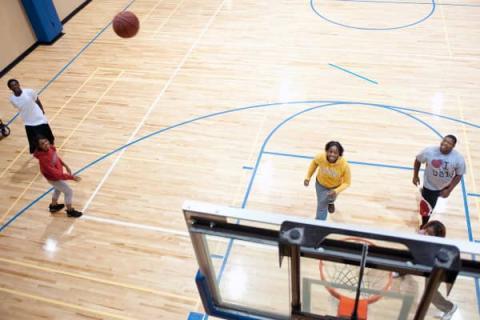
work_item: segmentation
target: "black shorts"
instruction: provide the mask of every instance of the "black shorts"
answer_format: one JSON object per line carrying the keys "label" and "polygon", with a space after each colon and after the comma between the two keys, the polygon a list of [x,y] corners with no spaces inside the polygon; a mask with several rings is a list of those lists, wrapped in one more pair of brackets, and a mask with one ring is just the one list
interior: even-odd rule
{"label": "black shorts", "polygon": [[39,136],[42,136],[49,140],[49,141],[53,146],[54,142],[54,137],[49,125],[47,124],[40,124],[42,125],[32,126],[25,126],[27,136],[29,144],[29,148],[30,154],[33,154],[37,146],[37,140]]}
{"label": "black shorts", "polygon": [[429,204],[431,205],[433,211],[433,209],[434,209],[441,192],[441,190],[431,190],[424,187],[422,189],[422,195]]}

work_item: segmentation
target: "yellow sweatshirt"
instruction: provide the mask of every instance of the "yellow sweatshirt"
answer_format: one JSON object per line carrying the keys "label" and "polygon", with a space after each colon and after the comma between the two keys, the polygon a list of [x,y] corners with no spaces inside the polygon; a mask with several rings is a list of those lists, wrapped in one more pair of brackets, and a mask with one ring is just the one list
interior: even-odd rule
{"label": "yellow sweatshirt", "polygon": [[335,163],[331,163],[327,160],[325,151],[321,153],[317,154],[310,164],[307,174],[306,179],[309,181],[318,166],[318,171],[316,179],[323,186],[329,189],[334,189],[337,194],[349,187],[351,183],[351,177],[350,170],[349,166],[347,162],[343,157],[339,157]]}

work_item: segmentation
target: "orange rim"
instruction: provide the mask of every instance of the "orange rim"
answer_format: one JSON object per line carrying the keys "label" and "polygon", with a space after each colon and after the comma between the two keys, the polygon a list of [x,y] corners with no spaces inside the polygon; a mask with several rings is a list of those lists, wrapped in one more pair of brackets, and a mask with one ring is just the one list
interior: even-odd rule
{"label": "orange rim", "polygon": [[[327,291],[334,297],[339,300],[343,297],[348,299],[352,299],[346,296],[345,296],[338,292],[334,287],[326,286]],[[366,243],[370,246],[375,246],[375,244],[370,241],[361,238],[355,237],[348,237],[341,240],[361,242]],[[358,299],[361,301],[367,301],[367,304],[371,304],[376,302],[382,298],[382,295],[376,294],[364,299]],[[391,287],[393,279],[391,271],[390,271],[386,285],[380,290],[384,291],[389,291]],[[320,259],[319,264],[320,278],[324,281],[328,281],[323,268],[323,261]]]}

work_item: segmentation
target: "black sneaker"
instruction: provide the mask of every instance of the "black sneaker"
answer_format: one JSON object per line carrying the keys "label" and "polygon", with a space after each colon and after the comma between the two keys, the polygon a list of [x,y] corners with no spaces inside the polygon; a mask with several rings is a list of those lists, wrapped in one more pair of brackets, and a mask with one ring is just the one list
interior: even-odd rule
{"label": "black sneaker", "polygon": [[70,217],[77,218],[82,216],[82,212],[78,211],[74,209],[69,209],[71,210],[67,210],[67,215]]}
{"label": "black sneaker", "polygon": [[58,204],[54,205],[50,204],[49,206],[49,210],[52,214],[53,213],[57,212],[61,210],[66,206],[63,204]]}
{"label": "black sneaker", "polygon": [[329,203],[328,206],[328,211],[331,215],[332,214],[335,212],[335,207],[334,203]]}

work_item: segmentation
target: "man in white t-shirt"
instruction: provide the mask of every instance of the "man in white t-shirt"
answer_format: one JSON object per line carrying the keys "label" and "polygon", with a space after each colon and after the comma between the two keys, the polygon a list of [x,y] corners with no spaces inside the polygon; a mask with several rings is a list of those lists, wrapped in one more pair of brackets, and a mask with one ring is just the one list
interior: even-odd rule
{"label": "man in white t-shirt", "polygon": [[[451,135],[447,135],[442,140],[440,146],[434,146],[425,148],[421,153],[417,155],[414,164],[414,168],[413,183],[418,186],[420,182],[419,175],[419,170],[422,163],[426,163],[423,186],[422,191],[422,195],[433,209],[437,203],[438,197],[447,198],[455,187],[461,180],[466,171],[464,158],[460,153],[454,150],[457,140],[455,136]],[[430,217],[422,217],[422,228],[428,221]]]}
{"label": "man in white t-shirt", "polygon": [[18,109],[20,115],[24,122],[25,127],[30,149],[30,154],[33,154],[36,148],[36,141],[37,136],[42,136],[48,139],[51,144],[54,145],[54,137],[49,125],[42,105],[38,97],[38,95],[33,89],[21,89],[19,82],[15,79],[10,79],[7,83],[8,87],[14,94],[10,97],[10,101],[14,107]]}

